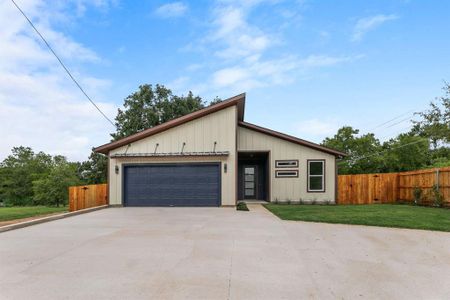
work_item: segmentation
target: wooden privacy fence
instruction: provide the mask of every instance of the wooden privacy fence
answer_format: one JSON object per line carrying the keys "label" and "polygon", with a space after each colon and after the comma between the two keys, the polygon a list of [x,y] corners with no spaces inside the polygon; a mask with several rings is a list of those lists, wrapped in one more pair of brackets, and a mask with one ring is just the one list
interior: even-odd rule
{"label": "wooden privacy fence", "polygon": [[69,211],[76,211],[82,209],[104,205],[108,204],[107,184],[96,184],[98,185],[93,185],[75,186],[69,187]]}
{"label": "wooden privacy fence", "polygon": [[384,203],[393,203],[398,201],[407,202],[414,202],[414,191],[416,187],[422,190],[422,202],[425,204],[433,204],[433,186],[437,189],[443,197],[444,205],[450,206],[450,166],[443,168],[438,168],[406,172],[394,173],[361,174],[353,175],[338,175],[338,204],[361,204]]}

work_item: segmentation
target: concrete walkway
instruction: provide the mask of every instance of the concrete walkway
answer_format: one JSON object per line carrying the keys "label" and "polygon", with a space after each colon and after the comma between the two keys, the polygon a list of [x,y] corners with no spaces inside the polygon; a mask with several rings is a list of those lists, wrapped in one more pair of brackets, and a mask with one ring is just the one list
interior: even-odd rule
{"label": "concrete walkway", "polygon": [[236,211],[231,208],[112,208],[7,232],[0,233],[0,299],[391,299],[450,299],[450,234],[439,232],[282,221],[258,205],[250,205],[251,212]]}

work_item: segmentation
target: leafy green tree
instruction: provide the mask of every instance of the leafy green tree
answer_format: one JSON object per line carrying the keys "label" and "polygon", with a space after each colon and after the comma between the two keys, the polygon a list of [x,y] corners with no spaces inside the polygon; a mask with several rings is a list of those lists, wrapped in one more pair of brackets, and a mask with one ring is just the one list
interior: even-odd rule
{"label": "leafy green tree", "polygon": [[443,89],[444,91],[444,96],[437,98],[435,102],[430,102],[430,109],[423,112],[416,113],[421,119],[418,121],[413,121],[414,125],[412,131],[413,133],[429,139],[434,149],[437,149],[440,144],[450,143],[450,84],[446,83]]}
{"label": "leafy green tree", "polygon": [[209,104],[209,106],[211,106],[219,103],[223,101],[222,99],[216,96]]}
{"label": "leafy green tree", "polygon": [[450,166],[450,147],[446,147],[444,146],[439,148],[430,150],[431,154],[431,160],[430,167],[446,167]]}
{"label": "leafy green tree", "polygon": [[114,141],[168,121],[175,118],[182,116],[205,107],[204,103],[200,97],[194,96],[190,91],[187,96],[179,96],[173,95],[171,90],[163,86],[158,84],[154,86],[147,84],[139,86],[138,91],[125,98],[124,106],[124,110],[119,109],[115,119],[117,128],[116,132],[111,134]]}
{"label": "leafy green tree", "polygon": [[36,154],[31,148],[21,146],[19,147],[14,147],[11,154],[0,163],[0,199],[7,205],[31,205],[33,200],[32,182],[35,180],[44,176],[50,172],[52,159],[50,155],[40,152]]}
{"label": "leafy green tree", "polygon": [[415,170],[423,168],[429,165],[431,156],[429,142],[427,138],[411,135],[413,134],[400,134],[399,136],[384,143],[383,146],[383,152],[382,154],[384,167],[382,171],[385,172],[397,172]]}
{"label": "leafy green tree", "polygon": [[65,205],[68,203],[68,187],[71,186],[80,184],[80,180],[77,176],[77,164],[68,162],[64,156],[54,156],[51,169],[49,173],[39,179],[32,182],[32,187],[34,194],[33,199],[34,204],[41,205],[56,205],[54,206]]}
{"label": "leafy green tree", "polygon": [[359,130],[355,129],[350,126],[344,126],[338,130],[337,134],[330,138],[326,138],[322,143],[324,146],[341,151],[349,155],[339,162],[339,174],[346,174],[372,173],[380,171],[381,163],[382,158],[378,155],[372,155],[382,150],[379,140],[375,138],[374,134],[371,133],[359,136]]}
{"label": "leafy green tree", "polygon": [[96,184],[105,183],[107,180],[107,166],[108,160],[107,156],[92,151],[87,161],[85,161],[79,164],[78,171],[79,177],[84,184]]}

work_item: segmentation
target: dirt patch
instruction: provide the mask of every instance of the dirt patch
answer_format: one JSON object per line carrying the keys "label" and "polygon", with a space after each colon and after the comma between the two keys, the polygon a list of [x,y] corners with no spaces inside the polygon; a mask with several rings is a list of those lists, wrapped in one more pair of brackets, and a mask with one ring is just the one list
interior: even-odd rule
{"label": "dirt patch", "polygon": [[0,227],[1,227],[13,224],[29,221],[46,217],[56,215],[63,214],[67,212],[55,212],[57,213],[53,213],[47,214],[39,215],[31,217],[17,219],[5,221],[0,221]]}

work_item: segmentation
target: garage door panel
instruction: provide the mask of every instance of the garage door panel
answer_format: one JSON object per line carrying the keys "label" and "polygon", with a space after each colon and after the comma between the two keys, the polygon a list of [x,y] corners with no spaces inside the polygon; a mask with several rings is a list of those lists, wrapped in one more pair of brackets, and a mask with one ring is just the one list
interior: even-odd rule
{"label": "garage door panel", "polygon": [[220,206],[220,164],[168,164],[160,165],[144,165],[126,166],[124,169],[124,201],[126,206]]}

